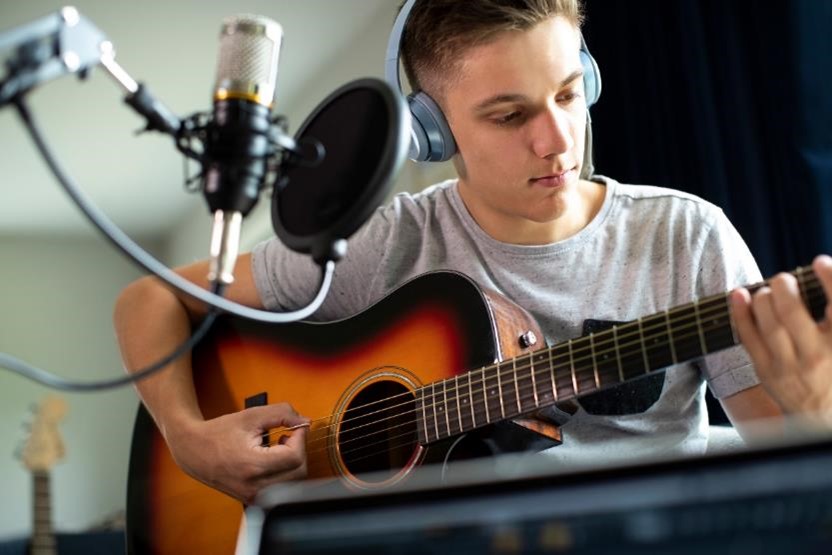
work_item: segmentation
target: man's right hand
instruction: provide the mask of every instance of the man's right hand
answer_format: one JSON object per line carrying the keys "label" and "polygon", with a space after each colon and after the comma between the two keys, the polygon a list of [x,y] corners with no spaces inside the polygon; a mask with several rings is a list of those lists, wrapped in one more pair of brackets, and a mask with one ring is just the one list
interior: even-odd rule
{"label": "man's right hand", "polygon": [[[193,477],[244,502],[250,502],[261,488],[277,482],[306,476],[305,428],[294,429],[285,441],[269,447],[261,446],[262,433],[271,428],[299,426],[307,422],[286,403],[252,408],[205,421],[200,410],[193,382],[190,356],[183,356],[171,363],[166,369],[136,384],[139,394],[160,430],[177,464]],[[124,289],[116,304],[114,322],[125,366],[128,371],[135,371],[157,361],[187,339],[194,323],[205,315],[206,309],[201,303],[163,284],[154,278],[144,277]],[[224,293],[227,299],[255,308],[263,308],[252,275],[250,254],[243,254],[238,259],[235,281]],[[204,261],[176,270],[186,279],[207,289],[208,263]]]}
{"label": "man's right hand", "polygon": [[[192,477],[245,503],[251,503],[258,492],[265,487],[278,482],[304,478],[307,472],[305,446],[307,418],[299,416],[286,402],[259,407],[254,407],[208,420],[196,421],[175,429],[168,429],[165,438],[177,464]],[[290,427],[301,426],[286,433],[283,440],[268,447],[262,446],[262,435],[271,428]]]}

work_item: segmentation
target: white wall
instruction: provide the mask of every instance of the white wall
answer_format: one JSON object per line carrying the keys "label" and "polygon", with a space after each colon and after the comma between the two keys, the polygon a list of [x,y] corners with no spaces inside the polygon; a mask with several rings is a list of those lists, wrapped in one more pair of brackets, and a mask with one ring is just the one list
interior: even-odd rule
{"label": "white wall", "polygon": [[[140,273],[99,238],[60,238],[52,237],[0,237],[0,251],[3,261],[0,265],[0,350],[75,381],[120,377],[123,373],[111,325],[113,302],[120,289]],[[55,467],[52,476],[55,528],[63,531],[83,529],[124,506],[126,475],[131,427],[138,399],[130,387],[103,393],[59,393],[69,404],[68,414],[59,427],[66,449],[65,459]],[[30,419],[30,407],[54,391],[4,371],[0,375],[0,539],[27,533],[31,525],[30,476],[13,454],[27,436],[22,424]]]}

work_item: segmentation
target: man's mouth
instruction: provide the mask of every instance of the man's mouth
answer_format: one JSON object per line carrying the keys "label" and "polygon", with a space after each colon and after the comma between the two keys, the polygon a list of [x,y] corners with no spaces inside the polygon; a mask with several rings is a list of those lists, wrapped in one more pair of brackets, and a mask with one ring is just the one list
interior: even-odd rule
{"label": "man's mouth", "polygon": [[571,178],[576,168],[571,168],[571,169],[543,176],[533,178],[530,180],[533,184],[545,187],[555,188],[564,186],[569,178]]}

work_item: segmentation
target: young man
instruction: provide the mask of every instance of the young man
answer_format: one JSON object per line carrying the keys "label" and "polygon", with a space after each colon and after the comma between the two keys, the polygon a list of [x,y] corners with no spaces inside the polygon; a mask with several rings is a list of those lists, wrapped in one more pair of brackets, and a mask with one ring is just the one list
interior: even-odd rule
{"label": "young man", "polygon": [[[583,178],[587,113],[580,56],[580,11],[576,0],[495,1],[420,0],[416,3],[405,28],[402,57],[414,86],[429,93],[445,113],[458,149],[453,161],[460,177],[413,195],[399,195],[350,239],[349,255],[338,265],[331,291],[315,319],[339,319],[364,309],[412,277],[431,270],[452,269],[467,274],[482,286],[498,291],[530,311],[552,344],[614,322],[623,322],[759,280],[758,270],[744,243],[719,209],[690,195],[666,189],[623,185],[601,176]],[[703,382],[706,378],[740,432],[748,436],[747,421],[780,417],[780,409],[761,386],[743,350],[738,348],[707,357],[701,364],[676,366],[657,376],[581,399],[581,407],[563,427],[564,444],[546,452],[554,458],[570,461],[607,459],[656,452],[698,453],[705,450],[708,431]],[[301,427],[284,445],[266,449],[259,446],[262,429],[304,422],[287,404],[260,407],[210,420],[203,419],[194,392],[189,358],[182,358],[168,370],[138,384],[139,394],[153,415],[178,464],[193,477],[246,502],[267,484],[304,475],[304,431]],[[191,324],[205,312],[199,304],[147,277],[128,287],[118,301],[114,320],[127,369],[137,369],[154,361],[187,338]],[[312,295],[319,271],[307,258],[291,253],[277,239],[265,242],[240,259],[227,297],[249,306],[283,311],[303,305]],[[207,262],[180,269],[182,275],[206,287]]]}

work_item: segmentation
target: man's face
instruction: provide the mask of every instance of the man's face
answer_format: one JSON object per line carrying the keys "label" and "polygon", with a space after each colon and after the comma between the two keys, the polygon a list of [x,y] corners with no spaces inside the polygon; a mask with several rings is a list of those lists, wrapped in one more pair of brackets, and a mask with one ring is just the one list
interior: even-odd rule
{"label": "man's face", "polygon": [[525,32],[506,32],[490,43],[467,50],[461,61],[461,71],[446,86],[442,104],[459,150],[455,163],[460,174],[460,190],[469,209],[484,227],[502,226],[546,224],[561,218],[575,201],[584,149],[586,110],[579,50],[579,31],[565,19],[557,17],[545,21]]}

